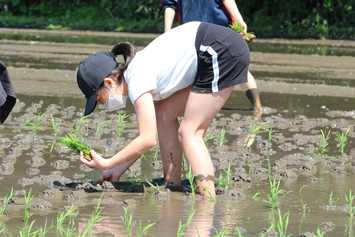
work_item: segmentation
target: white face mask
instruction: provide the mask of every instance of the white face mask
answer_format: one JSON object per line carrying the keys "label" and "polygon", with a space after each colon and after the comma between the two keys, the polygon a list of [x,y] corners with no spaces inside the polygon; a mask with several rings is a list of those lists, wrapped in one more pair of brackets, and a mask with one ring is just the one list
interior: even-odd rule
{"label": "white face mask", "polygon": [[116,95],[112,90],[107,84],[105,84],[108,89],[109,89],[111,93],[109,94],[113,93],[114,95],[113,97],[109,97],[108,99],[104,105],[110,113],[110,111],[112,111],[121,109],[126,107],[127,96],[120,95]]}

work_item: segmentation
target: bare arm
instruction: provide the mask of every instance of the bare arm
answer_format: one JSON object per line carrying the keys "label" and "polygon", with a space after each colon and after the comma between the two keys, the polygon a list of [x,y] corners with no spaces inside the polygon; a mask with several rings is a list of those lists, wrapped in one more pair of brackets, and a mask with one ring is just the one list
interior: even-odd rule
{"label": "bare arm", "polygon": [[[156,145],[156,134],[157,130],[156,125],[155,110],[153,100],[151,93],[147,92],[138,98],[134,104],[137,117],[138,128],[139,130],[139,135],[127,146],[118,153],[111,158],[105,159],[97,154],[94,150],[91,150],[92,160],[88,162],[84,157],[81,151],[80,157],[80,161],[90,167],[96,168],[104,170],[108,170],[136,159]],[[131,165],[127,164],[127,169]],[[122,169],[126,167],[126,166],[122,166]]]}
{"label": "bare arm", "polygon": [[242,25],[244,34],[248,33],[247,32],[247,25],[244,21],[242,16],[241,15],[235,2],[235,0],[223,0],[223,3],[227,10],[231,15],[233,19],[237,21]]}
{"label": "bare arm", "polygon": [[171,29],[175,15],[175,9],[173,8],[167,7],[166,9],[165,7],[164,22],[165,26],[164,31],[165,32],[169,31]]}

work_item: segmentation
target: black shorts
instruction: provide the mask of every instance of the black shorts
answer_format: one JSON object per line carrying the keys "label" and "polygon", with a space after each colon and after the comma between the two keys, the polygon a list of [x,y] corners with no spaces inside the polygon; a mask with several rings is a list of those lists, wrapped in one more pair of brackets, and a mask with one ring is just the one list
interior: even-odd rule
{"label": "black shorts", "polygon": [[198,67],[194,83],[191,90],[194,92],[209,93],[213,92],[214,93],[229,87],[247,82],[247,75],[250,59],[249,47],[243,37],[233,30],[229,28],[209,23],[201,23],[197,32],[195,44],[198,60]]}

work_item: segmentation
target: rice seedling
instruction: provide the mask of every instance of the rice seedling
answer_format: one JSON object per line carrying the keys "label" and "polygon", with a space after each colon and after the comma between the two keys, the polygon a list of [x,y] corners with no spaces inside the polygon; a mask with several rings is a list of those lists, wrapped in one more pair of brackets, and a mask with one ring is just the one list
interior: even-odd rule
{"label": "rice seedling", "polygon": [[60,139],[58,145],[64,145],[70,148],[72,152],[77,153],[75,154],[80,154],[80,151],[83,151],[84,157],[86,159],[90,161],[91,161],[91,153],[90,155],[91,145],[84,144],[84,141],[82,137],[77,137],[74,133],[70,132],[69,131],[65,137],[58,138]]}
{"label": "rice seedling", "polygon": [[265,202],[269,204],[269,208],[274,209],[274,208],[279,206],[280,203],[279,200],[278,201],[280,195],[282,195],[284,196],[290,192],[293,192],[291,191],[287,192],[284,190],[279,188],[281,179],[281,176],[278,181],[277,179],[276,181],[276,176],[272,182],[271,177],[269,177],[270,187],[270,194],[267,194],[268,198],[268,200],[262,200]]}
{"label": "rice seedling", "polygon": [[343,156],[344,152],[344,146],[345,148],[347,138],[346,138],[349,131],[350,131],[351,127],[344,133],[342,131],[341,135],[338,130],[337,135],[338,139],[339,137],[340,142],[340,146],[339,150]]}
{"label": "rice seedling", "polygon": [[332,191],[329,196],[329,205],[331,205],[331,206],[336,204],[339,200],[339,198],[333,198],[333,191]]}
{"label": "rice seedling", "polygon": [[[270,231],[271,230],[274,228],[275,222],[273,222],[270,226],[265,232],[266,233],[263,233],[260,237],[270,236],[268,234]],[[238,235],[240,231],[239,230],[238,228]]]}
{"label": "rice seedling", "polygon": [[126,121],[123,120],[130,116],[126,115],[126,113],[122,115],[120,114],[119,114],[117,122],[118,124],[118,128],[117,135],[120,136],[121,136],[123,129],[124,131]]}
{"label": "rice seedling", "polygon": [[12,186],[11,192],[9,196],[7,194],[5,197],[2,202],[2,204],[0,208],[0,216],[3,215],[4,215],[8,214],[7,209],[8,204],[12,201],[12,197],[14,196],[13,192],[13,188]]}
{"label": "rice seedling", "polygon": [[326,133],[326,129],[324,133],[323,130],[320,130],[322,134],[322,144],[319,148],[318,153],[319,151],[319,154],[323,155],[324,153],[329,151],[329,148],[326,147],[329,145],[328,141],[330,138],[330,134],[331,130],[328,131],[328,133]]}
{"label": "rice seedling", "polygon": [[267,146],[267,150],[270,150],[271,146],[272,132],[272,128],[270,128],[269,131],[268,142]]}
{"label": "rice seedling", "polygon": [[256,125],[254,124],[252,125],[251,123],[250,128],[250,133],[246,142],[244,146],[245,149],[248,146],[250,139],[254,137],[256,132],[259,130],[267,130],[268,132],[268,129],[261,126],[262,125],[269,123],[267,122],[269,121],[262,123],[257,122],[258,125],[260,125],[256,127]]}
{"label": "rice seedling", "polygon": [[184,231],[186,228],[187,227],[191,224],[192,219],[196,211],[197,210],[195,210],[191,212],[187,221],[185,224],[181,224],[181,220],[180,219],[179,226],[177,233],[177,237],[181,237],[184,236],[185,232],[184,234]]}
{"label": "rice seedling", "polygon": [[182,179],[186,179],[186,175],[187,171],[185,169],[185,164],[187,163],[184,157],[182,159]]}
{"label": "rice seedling", "polygon": [[188,175],[188,179],[190,184],[190,190],[192,194],[193,197],[195,197],[195,191],[197,186],[194,181],[195,181],[195,177],[192,171],[191,166],[190,164],[189,169],[189,171],[187,175]]}
{"label": "rice seedling", "polygon": [[88,225],[84,232],[79,235],[82,237],[83,237],[92,232],[93,225],[98,222],[104,219],[106,217],[101,217],[100,215],[102,210],[103,209],[99,210],[102,198],[102,194],[95,209],[92,214],[90,220],[88,220]]}
{"label": "rice seedling", "polygon": [[204,187],[205,191],[202,191],[207,194],[207,196],[210,200],[212,202],[217,202],[217,200],[215,196],[213,195],[212,194],[207,188],[207,186],[206,188],[203,184],[203,189]]}
{"label": "rice seedling", "polygon": [[27,225],[29,218],[34,214],[29,212],[29,207],[32,203],[31,202],[35,195],[34,193],[32,196],[32,189],[31,187],[27,195],[25,193],[24,198],[25,203],[24,207],[25,213],[24,221]]}
{"label": "rice seedling", "polygon": [[[46,113],[41,114],[40,112],[37,116],[34,116],[34,117],[29,120],[23,125],[20,127],[18,131],[21,132],[21,130],[25,127],[30,126],[28,125],[32,126],[32,131],[34,135],[37,134],[38,130],[44,126],[42,125],[41,125],[43,117],[45,114]],[[38,118],[35,120],[35,117]],[[34,122],[31,121],[34,121],[34,120],[36,121]]]}
{"label": "rice seedling", "polygon": [[243,33],[243,28],[241,24],[240,25],[239,21],[236,20],[235,19],[233,24],[230,24],[230,28],[234,30],[238,33],[242,34],[243,38],[248,42],[251,42],[255,37],[256,39],[256,37],[253,32],[249,32],[246,34]]}
{"label": "rice seedling", "polygon": [[143,231],[142,229],[141,220],[140,218],[139,225],[137,231],[137,235],[135,236],[139,237],[143,237],[147,234],[148,230],[149,229],[157,223],[155,222],[150,224],[143,228]]}
{"label": "rice seedling", "polygon": [[140,185],[144,183],[145,182],[140,182],[140,178],[137,178],[137,171],[134,172],[132,177],[128,177],[125,179],[133,185]]}
{"label": "rice seedling", "polygon": [[310,208],[306,206],[308,205],[303,202],[302,193],[301,193],[303,188],[305,187],[309,187],[307,185],[303,185],[300,189],[300,197],[295,196],[299,199],[300,203],[301,201],[302,209],[299,209],[300,211],[304,213],[308,212],[308,213],[310,212]]}
{"label": "rice seedling", "polygon": [[345,195],[346,200],[349,206],[349,210],[348,214],[349,214],[351,218],[353,218],[355,214],[355,206],[353,206],[353,202],[355,195],[352,195],[352,190],[350,189],[349,193],[349,197],[348,197]]}
{"label": "rice seedling", "polygon": [[285,215],[283,216],[281,215],[281,211],[282,210],[278,209],[279,217],[278,226],[277,224],[279,235],[281,237],[285,237],[292,236],[292,234],[287,235],[287,230],[289,222],[289,212],[285,213]]}
{"label": "rice seedling", "polygon": [[151,188],[155,191],[153,192],[156,192],[160,190],[160,188],[158,184],[155,185],[147,180],[147,177],[146,179],[146,183],[148,183],[150,187]]}
{"label": "rice seedling", "polygon": [[221,130],[221,133],[219,141],[219,146],[222,146],[224,142],[225,138],[225,130],[226,130],[224,126]]}
{"label": "rice seedling", "polygon": [[79,122],[76,124],[75,124],[73,132],[75,134],[78,132],[81,127],[82,124],[85,123],[88,116],[82,116],[84,117],[80,118]]}
{"label": "rice seedling", "polygon": [[133,228],[135,224],[135,221],[132,221],[133,217],[133,213],[130,213],[129,216],[127,210],[124,206],[123,208],[124,210],[124,214],[123,218],[121,215],[121,219],[122,219],[125,226],[126,227],[126,231],[127,237],[129,237],[133,235]]}
{"label": "rice seedling", "polygon": [[42,227],[38,228],[36,232],[34,233],[37,233],[33,236],[43,237],[47,236],[47,235],[52,228],[54,228],[54,226],[52,223],[48,228],[47,225],[47,220],[46,218],[45,225],[42,229]]}
{"label": "rice seedling", "polygon": [[91,184],[92,183],[95,183],[99,180],[97,179],[96,178],[96,174],[95,174],[92,176],[91,177],[92,172],[90,172],[90,175],[86,174],[85,175],[86,178],[90,179]]}
{"label": "rice seedling", "polygon": [[317,228],[317,235],[318,237],[322,237],[327,233],[325,231],[321,231],[321,230],[319,225]]}
{"label": "rice seedling", "polygon": [[207,147],[208,147],[208,142],[209,140],[213,140],[213,139],[217,138],[217,135],[213,135],[215,134],[211,135],[210,137],[204,138],[204,141]]}
{"label": "rice seedling", "polygon": [[106,125],[110,122],[110,118],[108,121],[107,118],[105,118],[100,124],[97,128],[95,135],[97,136],[99,133],[101,128]]}
{"label": "rice seedling", "polygon": [[36,220],[33,220],[30,224],[30,225],[25,224],[22,228],[19,228],[19,236],[21,237],[36,236],[38,234],[39,230],[38,230],[31,232],[33,226]]}
{"label": "rice seedling", "polygon": [[57,128],[61,122],[57,122],[55,121],[53,116],[51,114],[51,119],[48,119],[48,121],[52,122],[52,124],[54,135],[55,137],[57,135],[58,129]]}
{"label": "rice seedling", "polygon": [[57,228],[61,228],[59,227],[63,226],[64,222],[72,215],[77,215],[78,213],[77,208],[73,205],[72,205],[69,210],[65,211],[64,211],[59,215],[57,215]]}
{"label": "rice seedling", "polygon": [[229,233],[230,235],[231,229],[232,228],[225,228],[219,231],[214,227],[212,228],[216,231],[216,235],[213,235],[213,237],[223,237],[228,236]]}
{"label": "rice seedling", "polygon": [[225,175],[225,177],[221,172],[219,178],[216,184],[214,185],[217,187],[222,187],[222,186],[226,189],[228,189],[231,183],[232,183],[231,179],[232,175],[230,163],[227,169],[228,170],[224,169],[223,168]]}

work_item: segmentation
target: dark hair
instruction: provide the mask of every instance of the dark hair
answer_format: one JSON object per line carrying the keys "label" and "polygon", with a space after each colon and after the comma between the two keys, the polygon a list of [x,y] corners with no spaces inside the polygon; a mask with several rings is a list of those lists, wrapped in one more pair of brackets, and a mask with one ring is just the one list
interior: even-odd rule
{"label": "dark hair", "polygon": [[[117,65],[108,76],[109,77],[113,79],[116,79],[119,84],[121,84],[123,79],[123,73],[127,68],[130,63],[134,57],[137,51],[137,47],[133,44],[129,42],[122,42],[117,44],[112,48],[111,52],[116,56],[121,54],[124,58],[125,63],[118,63]],[[99,87],[99,89],[103,87],[104,85],[104,81]]]}

